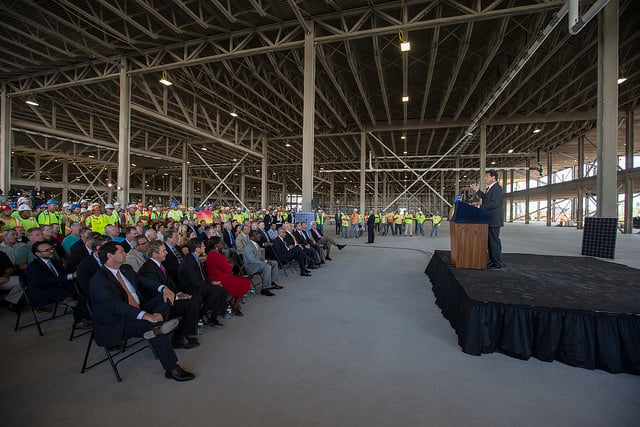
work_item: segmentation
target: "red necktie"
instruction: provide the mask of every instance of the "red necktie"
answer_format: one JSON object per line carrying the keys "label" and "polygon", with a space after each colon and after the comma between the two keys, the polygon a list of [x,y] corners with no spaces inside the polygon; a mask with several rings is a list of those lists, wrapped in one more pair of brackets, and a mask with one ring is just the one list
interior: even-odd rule
{"label": "red necktie", "polygon": [[162,264],[160,263],[158,264],[165,277],[166,278],[167,278],[167,274],[166,270]]}

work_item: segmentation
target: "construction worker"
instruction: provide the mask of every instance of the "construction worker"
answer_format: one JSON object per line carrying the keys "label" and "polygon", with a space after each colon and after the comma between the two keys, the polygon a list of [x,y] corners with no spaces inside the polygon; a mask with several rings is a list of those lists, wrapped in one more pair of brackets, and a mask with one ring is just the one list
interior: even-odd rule
{"label": "construction worker", "polygon": [[376,234],[380,232],[380,216],[381,216],[379,212],[376,212],[374,215],[374,222]]}
{"label": "construction worker", "polygon": [[320,234],[324,234],[323,228],[324,222],[325,224],[326,214],[321,210],[323,209],[318,209],[316,214],[316,218],[315,220],[317,229],[319,230]]}
{"label": "construction worker", "polygon": [[91,228],[93,232],[104,234],[104,231],[107,224],[107,219],[104,214],[101,213],[99,204],[94,203],[91,208],[91,215],[85,219],[85,225]]}
{"label": "construction worker", "polygon": [[440,216],[440,213],[437,209],[431,219],[432,221],[432,228],[430,233],[430,237],[434,237],[434,232],[435,234],[435,238],[438,238],[438,232],[440,224],[442,219]]}
{"label": "construction worker", "polygon": [[414,228],[414,221],[413,210],[410,210],[405,214],[403,218],[404,226],[404,235],[407,236],[413,236]]}
{"label": "construction worker", "polygon": [[49,225],[58,224],[61,233],[63,229],[63,222],[61,217],[58,211],[58,203],[55,199],[51,199],[47,201],[47,208],[38,215],[37,219],[38,225]]}
{"label": "construction worker", "polygon": [[106,204],[105,207],[105,216],[104,214],[105,222],[105,227],[110,224],[111,225],[115,225],[119,227],[119,223],[120,219],[118,212],[115,211],[115,206],[111,204]]}
{"label": "construction worker", "polygon": [[403,228],[403,217],[402,213],[398,210],[397,210],[394,216],[395,230],[394,235],[399,236],[403,235],[402,234]]}
{"label": "construction worker", "polygon": [[415,217],[416,223],[416,236],[419,232],[422,236],[425,236],[424,227],[424,223],[426,219],[426,218],[422,211],[420,210],[419,210]]}
{"label": "construction worker", "polygon": [[351,227],[349,236],[350,235],[355,234],[355,238],[359,238],[360,219],[360,215],[358,211],[358,209],[354,208],[354,212],[351,216]]}
{"label": "construction worker", "polygon": [[171,203],[171,208],[168,213],[166,217],[173,219],[175,222],[182,223],[182,219],[184,215],[182,211],[179,207],[178,203],[175,201]]}
{"label": "construction worker", "polygon": [[32,228],[39,228],[39,225],[33,215],[32,210],[28,203],[22,203],[17,210],[18,216],[12,217],[9,223],[9,229],[20,227],[24,228],[25,233]]}
{"label": "construction worker", "polygon": [[394,223],[394,216],[393,212],[389,210],[386,215],[386,225],[387,229],[386,230],[385,235],[389,235],[389,231],[393,236],[395,236]]}
{"label": "construction worker", "polygon": [[350,222],[350,218],[349,216],[346,212],[344,209],[341,215],[341,221],[342,237],[344,238],[348,238],[349,236]]}
{"label": "construction worker", "polygon": [[129,203],[127,207],[127,211],[124,212],[123,217],[125,226],[135,226],[140,218],[140,214],[137,210],[137,205],[134,203]]}

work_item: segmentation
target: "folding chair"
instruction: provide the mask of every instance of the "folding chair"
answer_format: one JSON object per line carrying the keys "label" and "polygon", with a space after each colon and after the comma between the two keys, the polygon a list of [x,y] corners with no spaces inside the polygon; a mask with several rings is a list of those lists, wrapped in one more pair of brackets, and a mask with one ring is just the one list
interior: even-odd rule
{"label": "folding chair", "polygon": [[[81,374],[90,369],[103,363],[108,360],[114,373],[118,382],[122,381],[117,365],[125,360],[150,347],[153,353],[153,349],[145,338],[138,339],[131,343],[128,342],[128,339],[124,338],[118,348],[114,350],[106,346],[102,346],[105,352],[106,357],[89,365],[87,365],[88,360],[92,345],[95,340],[95,335],[93,329],[89,331],[91,333],[85,354],[81,371]],[[126,350],[138,345],[145,341],[145,345],[125,355]],[[87,305],[91,314],[91,309],[88,301]],[[116,358],[119,354],[124,356]]]}
{"label": "folding chair", "polygon": [[[76,335],[77,325],[76,327],[77,323],[74,318],[74,320],[69,339],[70,343],[75,338],[77,338],[90,333],[93,331],[90,329],[84,329]],[[77,282],[74,282],[74,287],[76,291],[76,294],[79,295],[79,291],[78,287]]]}
{"label": "folding chair", "polygon": [[239,267],[241,272],[243,276],[249,278],[251,283],[251,287],[255,293],[257,291],[257,286],[262,286],[262,277],[261,273],[250,274],[246,272],[244,261],[244,256],[243,253],[240,257],[240,262]]}
{"label": "folding chair", "polygon": [[[42,323],[58,318],[70,313],[68,306],[64,305],[64,312],[59,317],[57,314],[60,302],[56,302],[54,305],[53,311],[50,317],[41,320],[29,300],[27,289],[28,289],[28,285],[25,274],[19,276],[19,283],[23,293],[24,302],[19,302],[17,309],[17,317],[14,329],[14,331],[36,325],[40,336],[44,336],[41,326]],[[20,325],[20,322],[24,305],[28,307],[32,314],[34,321],[33,323],[29,323],[25,325]]]}
{"label": "folding chair", "polygon": [[290,269],[294,274],[297,270],[297,261],[293,259],[292,259],[287,262],[286,263],[281,260],[275,251],[274,250],[274,254],[278,263],[279,269],[281,269],[284,273],[287,278],[288,276],[287,270]]}

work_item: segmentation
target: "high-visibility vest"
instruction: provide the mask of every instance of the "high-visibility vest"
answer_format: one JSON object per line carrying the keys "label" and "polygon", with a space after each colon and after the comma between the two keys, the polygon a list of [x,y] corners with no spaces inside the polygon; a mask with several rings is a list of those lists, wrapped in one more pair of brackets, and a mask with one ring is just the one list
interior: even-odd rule
{"label": "high-visibility vest", "polygon": [[110,214],[112,215],[108,215],[104,214],[105,220],[105,226],[108,225],[114,225],[119,224],[119,222],[120,218],[118,212],[114,211]]}
{"label": "high-visibility vest", "polygon": [[316,216],[316,222],[318,225],[322,225],[324,224],[324,220],[326,215],[323,213],[318,213]]}
{"label": "high-visibility vest", "polygon": [[105,214],[99,214],[97,215],[91,215],[86,219],[85,224],[92,229],[92,231],[97,233],[104,234],[104,230],[107,224]]}
{"label": "high-visibility vest", "polygon": [[168,212],[167,217],[172,219],[177,222],[181,222],[182,219],[184,215],[182,211],[178,209],[172,209]]}
{"label": "high-visibility vest", "polygon": [[379,214],[375,214],[374,216],[375,220],[375,224],[381,223],[380,222],[380,216]]}
{"label": "high-visibility vest", "polygon": [[47,210],[45,210],[38,215],[37,220],[38,224],[43,225],[59,224],[61,227],[62,223],[60,216],[57,212],[50,212]]}
{"label": "high-visibility vest", "polygon": [[439,225],[441,221],[441,216],[437,215],[434,214],[432,217],[432,221],[433,225]]}
{"label": "high-visibility vest", "polygon": [[392,223],[394,220],[394,215],[392,213],[388,213],[390,214],[387,214],[387,223]]}
{"label": "high-visibility vest", "polygon": [[350,218],[348,215],[344,214],[343,213],[341,218],[342,226],[347,227],[349,227],[350,223]]}
{"label": "high-visibility vest", "polygon": [[423,224],[426,218],[424,214],[416,214],[415,218],[417,223],[419,224]]}
{"label": "high-visibility vest", "polygon": [[38,228],[39,226],[38,222],[33,218],[29,218],[25,219],[19,216],[11,218],[13,219],[7,222],[4,229],[13,229],[16,227],[21,226],[25,229],[25,233],[32,228]]}
{"label": "high-visibility vest", "polygon": [[404,215],[404,221],[406,224],[410,224],[413,223],[413,215],[409,213]]}

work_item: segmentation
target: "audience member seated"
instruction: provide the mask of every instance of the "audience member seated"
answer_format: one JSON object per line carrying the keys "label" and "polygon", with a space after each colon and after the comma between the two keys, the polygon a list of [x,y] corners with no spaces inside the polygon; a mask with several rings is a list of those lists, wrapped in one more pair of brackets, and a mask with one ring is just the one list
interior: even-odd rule
{"label": "audience member seated", "polygon": [[[343,244],[337,244],[332,238],[325,236],[318,230],[316,221],[311,221],[311,228],[309,231],[311,238],[316,244],[322,248],[319,252],[323,249],[326,249],[326,254],[324,259],[328,260],[332,260],[330,257],[330,251],[332,246],[337,246],[340,251],[347,245]],[[303,227],[307,224],[303,223]]]}
{"label": "audience member seated", "polygon": [[75,272],[80,262],[91,254],[91,249],[89,245],[88,247],[87,240],[89,234],[94,233],[94,236],[100,236],[100,234],[92,232],[90,228],[83,228],[80,232],[80,238],[81,240],[73,244],[70,249],[70,253],[67,259],[66,269],[71,273]]}
{"label": "audience member seated", "polygon": [[92,254],[80,262],[77,268],[76,272],[79,304],[78,308],[80,321],[77,327],[85,328],[91,326],[91,315],[87,307],[87,301],[89,301],[90,294],[89,283],[94,274],[99,270],[102,265],[99,258],[98,253],[100,247],[111,240],[108,236],[104,236],[91,232],[86,240],[86,244],[91,248]]}
{"label": "audience member seated", "polygon": [[206,276],[199,257],[205,253],[205,247],[203,242],[197,238],[192,238],[187,245],[189,253],[180,265],[179,273],[181,280],[178,288],[184,293],[200,297],[204,303],[199,317],[205,319],[205,314],[210,313],[206,321],[208,325],[215,326],[224,326],[216,318],[225,312],[227,291],[222,287],[220,282],[210,282]]}
{"label": "audience member seated", "polygon": [[287,233],[283,227],[278,228],[278,237],[274,240],[273,245],[274,251],[279,261],[283,263],[293,259],[298,262],[300,269],[300,275],[303,276],[312,276],[311,275],[306,268],[305,263],[305,255],[300,247],[294,245],[288,246],[284,239]]}
{"label": "audience member seated", "polygon": [[[191,335],[195,335],[197,331],[197,323],[200,318],[200,312],[201,300],[199,296],[193,296],[189,294],[178,292],[175,286],[162,263],[165,259],[167,252],[166,248],[161,241],[155,240],[148,243],[147,260],[139,269],[138,274],[160,283],[164,285],[173,291],[175,295],[175,300],[169,311],[169,318],[180,318],[180,322],[174,332],[172,339],[172,344],[174,348],[183,348],[188,349],[196,347],[200,344],[197,339]],[[142,292],[147,298],[152,297],[142,288]]]}
{"label": "audience member seated", "polygon": [[19,303],[23,293],[20,287],[18,276],[13,275],[15,271],[14,266],[9,257],[4,252],[0,251],[0,291],[8,291],[8,293],[4,299],[5,302],[10,309],[14,311],[18,309],[18,303]]}
{"label": "audience member seated", "polygon": [[262,285],[261,294],[267,296],[274,296],[270,289],[282,289],[283,287],[274,282],[276,281],[279,273],[277,262],[266,260],[262,254],[259,245],[261,238],[260,233],[256,230],[252,230],[249,234],[250,242],[243,250],[244,267],[246,274],[261,274],[262,280]]}
{"label": "audience member seated", "polygon": [[[52,246],[49,242],[39,241],[32,244],[31,251],[36,258],[29,263],[26,269],[27,291],[31,305],[37,308],[41,311],[46,311],[45,306],[52,303],[61,302],[73,308],[77,307],[78,303],[73,297],[75,294],[74,284],[75,274],[68,274],[60,262],[54,259]],[[77,310],[73,311],[77,321]]]}
{"label": "audience member seated", "polygon": [[135,237],[131,243],[133,248],[127,253],[126,260],[126,264],[131,265],[133,269],[137,272],[140,268],[147,260],[147,249],[148,240],[144,235],[140,235]]}
{"label": "audience member seated", "polygon": [[[156,281],[140,276],[125,262],[126,255],[120,243],[107,242],[99,250],[99,258],[103,266],[95,273],[90,282],[90,293],[93,312],[93,323],[95,340],[98,345],[112,347],[120,345],[123,339],[131,337],[143,337],[148,339],[164,369],[166,378],[181,381],[192,380],[195,376],[181,368],[168,335],[179,324],[175,319],[167,321],[171,305],[174,301],[175,295],[168,287],[161,285]],[[156,291],[152,299],[147,300],[141,292],[142,287],[152,292]]]}
{"label": "audience member seated", "polygon": [[220,282],[227,292],[231,297],[230,304],[235,315],[242,316],[239,306],[242,297],[248,292],[251,287],[251,283],[249,279],[245,277],[232,274],[232,266],[230,262],[221,252],[224,247],[224,243],[219,237],[213,237],[208,242],[209,248],[209,252],[206,259],[205,266],[208,279],[213,282]]}

